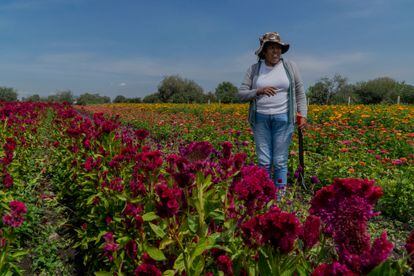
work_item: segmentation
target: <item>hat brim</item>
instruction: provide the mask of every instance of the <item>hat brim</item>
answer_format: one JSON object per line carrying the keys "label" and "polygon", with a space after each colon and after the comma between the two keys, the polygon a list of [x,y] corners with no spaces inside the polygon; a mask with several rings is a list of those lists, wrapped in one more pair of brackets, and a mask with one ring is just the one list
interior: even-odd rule
{"label": "hat brim", "polygon": [[282,43],[273,41],[267,41],[265,42],[261,45],[260,46],[255,52],[255,53],[258,57],[262,51],[265,44],[270,42],[279,44],[280,45],[282,50],[282,54],[286,53],[289,49],[290,45],[286,43]]}

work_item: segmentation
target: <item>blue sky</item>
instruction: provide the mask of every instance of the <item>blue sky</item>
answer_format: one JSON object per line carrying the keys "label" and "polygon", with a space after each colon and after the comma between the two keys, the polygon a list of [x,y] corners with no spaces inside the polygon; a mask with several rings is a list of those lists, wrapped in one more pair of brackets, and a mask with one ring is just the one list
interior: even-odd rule
{"label": "blue sky", "polygon": [[414,85],[414,35],[414,0],[293,0],[289,1],[235,0],[156,0],[152,1],[124,0],[0,0],[0,86],[14,87],[22,98],[36,93],[45,96],[68,88],[76,95],[86,92],[97,93],[113,97],[120,94],[130,97],[142,97],[156,91],[159,83],[167,75],[177,75],[196,81],[206,92],[213,91],[221,81],[230,81],[238,87],[248,66],[256,61],[254,54],[261,34],[270,31],[278,31],[285,42],[290,43],[291,47],[285,57],[293,60],[299,65],[306,88],[324,76],[331,76],[338,73],[348,78],[351,83],[386,76]]}

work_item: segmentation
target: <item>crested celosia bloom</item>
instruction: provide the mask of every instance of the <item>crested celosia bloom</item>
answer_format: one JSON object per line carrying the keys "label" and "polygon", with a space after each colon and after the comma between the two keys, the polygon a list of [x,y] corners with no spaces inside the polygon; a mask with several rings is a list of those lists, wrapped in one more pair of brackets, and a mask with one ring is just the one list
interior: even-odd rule
{"label": "crested celosia bloom", "polygon": [[136,167],[145,171],[153,171],[161,167],[163,162],[160,151],[144,151],[136,155],[135,159],[136,163]]}
{"label": "crested celosia bloom", "polygon": [[319,216],[325,224],[325,232],[333,237],[338,254],[340,262],[345,264],[355,272],[360,273],[367,273],[386,259],[394,246],[388,241],[385,233],[371,245],[371,239],[367,229],[367,224],[369,219],[377,214],[373,212],[374,205],[382,194],[381,188],[374,185],[373,181],[358,179],[335,179],[333,184],[325,187],[318,191],[312,200],[311,205],[310,213]]}
{"label": "crested celosia bloom", "polygon": [[14,200],[16,201],[12,201],[9,203],[10,211],[8,214],[4,215],[2,219],[4,224],[8,225],[15,228],[21,226],[21,225],[24,221],[23,215],[27,213],[27,209],[24,203],[19,201]]}
{"label": "crested celosia bloom", "polygon": [[268,212],[256,216],[245,222],[241,226],[242,234],[246,244],[252,247],[264,245],[266,243],[271,245],[282,253],[288,253],[293,249],[294,243],[300,233],[301,233],[302,229],[301,225],[298,219],[294,214],[281,211],[278,207],[272,206]]}
{"label": "crested celosia bloom", "polygon": [[134,270],[134,274],[137,276],[162,276],[162,274],[160,270],[153,264],[152,264],[145,263],[140,265]]}
{"label": "crested celosia bloom", "polygon": [[113,233],[112,232],[108,232],[103,235],[105,242],[103,246],[104,254],[112,263],[113,259],[113,253],[117,251],[119,247],[119,245],[115,242]]}
{"label": "crested celosia bloom", "polygon": [[309,215],[303,225],[303,231],[300,235],[300,237],[304,244],[304,249],[309,249],[313,247],[319,240],[319,239],[321,232],[321,219],[318,217],[313,215]]}
{"label": "crested celosia bloom", "polygon": [[339,263],[335,261],[331,264],[321,264],[317,267],[315,269],[312,274],[312,276],[355,276],[359,275],[355,273],[348,269],[346,266]]}
{"label": "crested celosia bloom", "polygon": [[253,214],[254,211],[262,209],[269,201],[276,198],[276,189],[274,184],[269,178],[268,174],[265,169],[254,166],[246,166],[241,169],[241,178],[235,178],[234,182],[230,188],[231,191],[235,196],[238,200],[243,201],[246,208],[248,214]]}
{"label": "crested celosia bloom", "polygon": [[158,184],[155,188],[155,190],[160,199],[156,204],[157,211],[159,216],[163,218],[175,216],[178,212],[180,208],[180,202],[182,195],[181,189],[173,187],[174,188],[169,188],[167,184]]}
{"label": "crested celosia bloom", "polygon": [[231,142],[230,142],[227,141],[222,143],[222,150],[221,152],[224,159],[229,159],[231,155],[232,149],[233,146]]}
{"label": "crested celosia bloom", "polygon": [[181,155],[190,161],[203,161],[210,157],[211,152],[212,154],[213,147],[210,142],[204,141],[202,142],[192,142],[188,145],[185,147],[180,149],[180,151]]}
{"label": "crested celosia bloom", "polygon": [[410,256],[409,261],[410,264],[413,269],[414,269],[414,230],[413,230],[407,239],[405,246],[406,249],[409,256]]}
{"label": "crested celosia bloom", "polygon": [[224,275],[227,275],[232,276],[233,274],[233,265],[232,261],[230,257],[226,255],[221,255],[216,259],[216,263],[219,270],[223,271]]}
{"label": "crested celosia bloom", "polygon": [[13,185],[13,179],[11,175],[7,172],[6,172],[3,177],[3,183],[4,187],[9,188]]}

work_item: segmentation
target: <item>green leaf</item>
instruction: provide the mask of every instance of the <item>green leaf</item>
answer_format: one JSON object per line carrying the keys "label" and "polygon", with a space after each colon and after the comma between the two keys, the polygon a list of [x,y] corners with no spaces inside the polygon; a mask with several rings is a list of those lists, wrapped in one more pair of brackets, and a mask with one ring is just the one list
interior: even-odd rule
{"label": "green leaf", "polygon": [[185,266],[183,253],[181,253],[177,258],[174,263],[174,264],[173,268],[181,272],[182,271],[185,269]]}
{"label": "green leaf", "polygon": [[162,275],[165,276],[174,276],[175,275],[175,271],[173,270],[168,270],[164,271]]}
{"label": "green leaf", "polygon": [[197,223],[193,218],[189,216],[188,218],[187,216],[187,220],[188,226],[191,231],[191,232],[196,233],[197,231]]}
{"label": "green leaf", "polygon": [[110,276],[114,275],[110,272],[102,271],[97,272],[93,273],[96,275],[94,276]]}
{"label": "green leaf", "polygon": [[175,241],[173,239],[167,238],[165,239],[164,239],[160,242],[159,247],[160,250],[162,250],[168,246],[169,245],[174,243]]}
{"label": "green leaf", "polygon": [[142,216],[144,222],[145,221],[151,221],[159,218],[160,217],[156,215],[155,212],[149,212],[147,213]]}
{"label": "green leaf", "polygon": [[164,238],[165,234],[165,233],[159,226],[152,223],[149,223],[149,224],[151,228],[158,237],[163,238]]}
{"label": "green leaf", "polygon": [[146,250],[150,257],[157,261],[161,261],[166,260],[166,258],[162,251],[159,249],[155,247],[148,247]]}

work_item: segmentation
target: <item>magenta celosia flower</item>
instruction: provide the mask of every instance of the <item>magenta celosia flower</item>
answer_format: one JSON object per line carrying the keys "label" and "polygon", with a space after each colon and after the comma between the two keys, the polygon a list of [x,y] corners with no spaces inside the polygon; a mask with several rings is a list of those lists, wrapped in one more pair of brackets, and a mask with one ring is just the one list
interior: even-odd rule
{"label": "magenta celosia flower", "polygon": [[175,216],[178,212],[180,207],[180,202],[182,195],[181,189],[177,188],[170,188],[165,184],[158,184],[155,188],[155,190],[160,199],[156,204],[157,211],[159,216],[164,218],[169,217]]}
{"label": "magenta celosia flower", "polygon": [[136,155],[136,165],[137,167],[146,171],[152,171],[157,169],[160,168],[163,162],[160,151],[144,151]]}
{"label": "magenta celosia flower", "polygon": [[333,184],[325,187],[318,191],[312,200],[311,205],[310,213],[319,216],[325,224],[325,232],[333,237],[340,262],[345,264],[355,272],[360,273],[367,273],[387,258],[394,245],[387,241],[386,232],[371,245],[371,241],[370,235],[367,230],[367,224],[369,219],[377,214],[373,212],[374,205],[382,194],[381,188],[374,185],[374,181],[358,179],[335,179]]}
{"label": "magenta celosia flower", "polygon": [[10,213],[4,215],[2,219],[4,224],[16,228],[16,227],[20,227],[21,225],[24,221],[23,215],[27,213],[27,209],[24,203],[19,201],[11,201],[9,204],[10,209]]}
{"label": "magenta celosia flower", "polygon": [[223,271],[224,275],[233,275],[233,265],[232,261],[230,257],[226,255],[221,255],[217,258],[216,263],[219,270]]}
{"label": "magenta celosia flower", "polygon": [[319,184],[320,182],[320,181],[317,176],[312,176],[311,179],[311,183],[315,184]]}
{"label": "magenta celosia flower", "polygon": [[405,247],[407,251],[408,255],[410,255],[409,262],[412,268],[414,269],[414,230],[413,230],[407,239],[405,246]]}
{"label": "magenta celosia flower", "polygon": [[3,177],[3,183],[4,187],[9,188],[13,185],[13,179],[11,175],[7,172],[6,172]]}
{"label": "magenta celosia flower", "polygon": [[20,227],[23,222],[24,222],[24,218],[22,216],[11,214],[7,214],[3,216],[2,220],[4,224],[10,226],[14,228]]}
{"label": "magenta celosia flower", "polygon": [[138,276],[162,276],[162,275],[161,271],[154,265],[145,263],[140,265],[134,270],[135,275]]}
{"label": "magenta celosia flower", "polygon": [[261,209],[271,200],[276,198],[276,190],[275,186],[271,180],[269,179],[268,174],[265,169],[255,166],[248,166],[241,169],[241,178],[235,178],[234,182],[230,188],[231,192],[233,192],[238,200],[243,201],[246,208],[248,214],[252,214],[256,211]]}
{"label": "magenta celosia flower", "polygon": [[245,163],[247,158],[247,154],[245,153],[238,153],[236,154],[235,154],[233,159],[234,163],[234,166],[236,170],[240,170]]}
{"label": "magenta celosia flower", "polygon": [[10,202],[9,205],[10,208],[12,213],[15,214],[19,215],[26,214],[27,212],[27,208],[23,202],[17,201],[15,200]]}
{"label": "magenta celosia flower", "polygon": [[149,132],[147,130],[143,129],[139,129],[135,131],[135,135],[137,139],[138,137],[138,140],[144,140],[147,136],[148,138]]}
{"label": "magenta celosia flower", "polygon": [[331,264],[322,264],[315,268],[315,269],[312,274],[312,276],[354,276],[358,275],[347,268],[346,266],[339,263],[335,261]]}
{"label": "magenta celosia flower", "polygon": [[194,162],[195,161],[203,161],[210,157],[211,152],[212,154],[213,147],[210,142],[205,141],[201,141],[203,142],[192,142],[188,145],[185,147],[180,149],[180,152],[182,156],[183,156],[190,161]]}
{"label": "magenta celosia flower", "polygon": [[318,217],[313,215],[309,215],[306,220],[303,226],[303,233],[301,233],[300,237],[304,243],[304,247],[305,249],[309,249],[313,247],[319,240],[320,235],[321,231],[321,219]]}
{"label": "magenta celosia flower", "polygon": [[125,249],[128,257],[132,259],[136,259],[137,257],[138,248],[137,244],[135,240],[129,240],[125,246]]}
{"label": "magenta celosia flower", "polygon": [[231,142],[226,141],[222,143],[222,155],[224,159],[229,159],[231,155],[232,149],[233,146]]}
{"label": "magenta celosia flower", "polygon": [[260,246],[266,243],[271,245],[282,253],[289,253],[293,248],[294,242],[302,230],[300,223],[297,217],[293,214],[281,211],[277,206],[273,206],[269,211],[263,214],[255,216],[241,225],[242,235],[247,245],[251,247]]}

